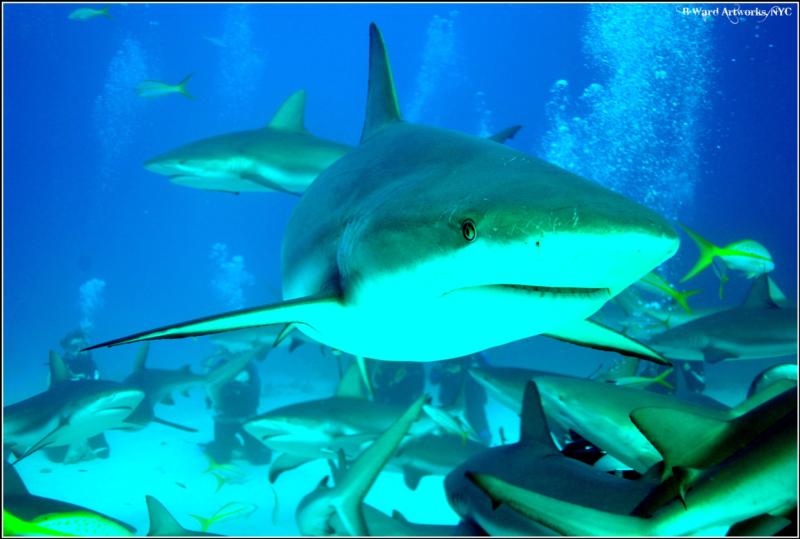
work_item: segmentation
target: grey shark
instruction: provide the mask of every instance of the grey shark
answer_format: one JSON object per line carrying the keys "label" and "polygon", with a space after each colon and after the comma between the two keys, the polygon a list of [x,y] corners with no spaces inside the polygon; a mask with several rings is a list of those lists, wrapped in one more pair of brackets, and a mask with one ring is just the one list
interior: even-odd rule
{"label": "grey shark", "polygon": [[[391,425],[402,412],[402,408],[358,398],[336,396],[289,405],[262,414],[246,422],[243,429],[274,451],[284,452],[273,461],[269,477],[274,482],[281,473],[309,461],[321,458],[329,458],[341,449],[349,457],[355,457],[364,446],[375,439]],[[425,416],[412,430],[413,435],[420,435],[438,428],[437,424]]]}
{"label": "grey shark", "polygon": [[528,519],[504,505],[494,510],[492,500],[468,480],[467,474],[490,474],[521,488],[528,489],[564,500],[620,514],[627,514],[637,506],[659,482],[651,476],[637,480],[629,480],[614,476],[575,459],[564,457],[553,443],[535,381],[526,384],[520,430],[519,442],[491,448],[471,458],[452,471],[445,479],[445,488],[450,505],[464,520],[473,522],[491,535],[554,535],[553,531]]}
{"label": "grey shark", "polygon": [[132,535],[137,531],[134,527],[115,518],[82,506],[46,497],[34,495],[29,492],[16,468],[5,461],[3,467],[3,535],[56,535],[60,534],[104,536],[121,536]]}
{"label": "grey shark", "polygon": [[[738,450],[718,464],[704,470],[682,499],[677,498],[658,509],[648,518],[610,513],[516,486],[501,478],[486,473],[468,473],[469,479],[492,499],[495,506],[509,508],[564,535],[641,536],[666,535],[723,535],[734,525],[759,517],[779,518],[792,513],[796,514],[797,497],[797,411],[796,400],[793,410],[757,436],[743,448]],[[687,437],[680,436],[679,441],[684,442]],[[788,520],[783,520],[782,525],[790,524]]]}
{"label": "grey shark", "polygon": [[362,503],[368,491],[407,433],[422,411],[422,407],[429,397],[422,395],[413,403],[368,447],[361,453],[348,469],[344,470],[344,459],[340,459],[341,467],[337,470],[336,485],[332,488],[327,488],[327,476],[316,489],[301,500],[296,511],[296,519],[300,532],[304,535],[317,535],[343,534],[363,536],[369,534],[362,508]]}
{"label": "grey shark", "polygon": [[721,404],[716,407],[707,406],[707,398],[700,404],[658,393],[589,380],[556,376],[540,376],[535,378],[546,413],[551,422],[578,433],[592,443],[640,473],[645,473],[663,458],[630,419],[631,411],[640,408],[672,408],[698,415],[704,414],[722,420],[736,417],[756,406],[775,392],[785,388],[785,384],[774,384],[731,409]]}
{"label": "grey shark", "polygon": [[743,304],[738,307],[714,314],[686,323],[657,335],[650,340],[650,346],[668,357],[676,360],[717,362],[725,360],[739,360],[780,357],[797,354],[797,308],[788,305],[780,299],[783,295],[766,274],[761,274],[753,284]]}
{"label": "grey shark", "polygon": [[291,324],[318,342],[356,356],[392,361],[431,361],[459,357],[543,333],[591,345],[595,339],[615,335],[615,342],[601,342],[599,348],[623,348],[631,340],[585,321],[608,300],[673,255],[680,241],[671,226],[658,214],[579,176],[490,140],[405,122],[401,118],[383,39],[374,23],[370,28],[370,60],[367,111],[360,145],[322,172],[299,201],[287,225],[282,252],[283,302],[173,325],[98,344],[91,348],[155,339],[187,337],[271,324]]}
{"label": "grey shark", "polygon": [[67,368],[55,352],[51,352],[51,385],[47,390],[22,401],[3,407],[3,436],[4,447],[9,448],[20,460],[45,447],[69,446],[83,444],[90,438],[110,429],[129,427],[128,419],[145,397],[144,392],[135,387],[105,380],[85,380],[69,381]]}
{"label": "grey shark", "polygon": [[173,394],[178,392],[186,394],[189,389],[206,383],[206,376],[193,373],[188,364],[179,369],[156,369],[145,367],[149,352],[149,343],[145,343],[138,353],[132,373],[122,382],[139,388],[145,392],[147,398],[153,405],[157,403],[174,404]]}
{"label": "grey shark", "polygon": [[[147,161],[144,166],[152,172],[169,177],[172,183],[199,189],[234,193],[249,192],[282,192],[301,195],[322,171],[351,150],[350,146],[317,137],[308,132],[304,125],[306,94],[303,89],[287,98],[267,125],[259,129],[229,133],[195,141],[159,155]],[[515,135],[521,126],[513,126],[494,135],[489,139],[501,143]]]}
{"label": "grey shark", "polygon": [[[490,395],[502,404],[521,415],[524,391],[528,381],[540,376],[559,377],[581,380],[581,378],[549,372],[521,368],[507,367],[474,367],[469,370],[470,376],[486,389]],[[635,376],[637,364],[629,361],[625,361],[621,363],[616,363],[607,371],[599,371],[590,379],[594,381],[639,388],[657,382],[671,371],[667,370],[655,377]]]}
{"label": "grey shark", "polygon": [[145,163],[145,168],[153,172],[170,177],[172,183],[207,190],[237,193],[244,192],[283,192],[301,195],[320,173],[350,150],[348,146],[314,136],[305,129],[304,120],[306,96],[305,91],[301,90],[291,95],[280,107],[267,126],[260,129],[230,133],[196,141],[154,157]]}
{"label": "grey shark", "polygon": [[410,490],[416,490],[421,479],[428,475],[446,475],[461,463],[477,454],[486,450],[486,446],[469,439],[449,434],[427,434],[422,436],[410,438],[403,443],[389,464],[389,468],[396,468],[402,471],[405,484]]}

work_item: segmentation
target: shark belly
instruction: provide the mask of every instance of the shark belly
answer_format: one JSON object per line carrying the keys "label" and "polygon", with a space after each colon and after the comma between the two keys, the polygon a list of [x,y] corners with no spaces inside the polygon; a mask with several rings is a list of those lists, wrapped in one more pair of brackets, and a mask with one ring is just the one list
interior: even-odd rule
{"label": "shark belly", "polygon": [[327,311],[326,316],[313,320],[310,325],[300,325],[299,329],[308,336],[330,347],[363,357],[374,357],[389,361],[430,361],[459,357],[556,329],[564,323],[589,317],[601,307],[609,297],[608,291],[561,293],[501,286],[497,287],[477,287],[460,290],[437,297],[418,301],[403,301],[398,298],[396,291],[375,289],[357,304],[342,304],[341,308]]}

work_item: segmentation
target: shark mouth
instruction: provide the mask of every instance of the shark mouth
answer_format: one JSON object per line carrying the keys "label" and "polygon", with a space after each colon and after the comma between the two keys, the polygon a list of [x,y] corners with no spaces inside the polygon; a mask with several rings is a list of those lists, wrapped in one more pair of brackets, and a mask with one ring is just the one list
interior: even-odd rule
{"label": "shark mouth", "polygon": [[610,290],[606,288],[555,287],[551,287],[517,284],[492,284],[488,285],[481,285],[457,289],[451,292],[470,290],[492,290],[490,289],[519,291],[525,293],[538,295],[541,297],[569,297],[591,299],[595,298],[600,299],[606,297],[610,297]]}

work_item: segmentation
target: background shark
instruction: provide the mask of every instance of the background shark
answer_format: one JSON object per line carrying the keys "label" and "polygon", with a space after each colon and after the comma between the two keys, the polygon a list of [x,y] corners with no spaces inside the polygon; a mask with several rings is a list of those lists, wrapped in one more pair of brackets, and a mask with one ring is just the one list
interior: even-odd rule
{"label": "background shark", "polygon": [[51,384],[47,390],[34,396],[3,408],[3,444],[18,457],[18,461],[45,447],[72,446],[69,450],[77,453],[88,451],[87,440],[109,429],[130,427],[129,418],[145,397],[144,392],[136,387],[105,380],[84,380],[70,381],[68,371],[58,355],[51,351],[50,360]]}
{"label": "background shark", "polygon": [[[705,361],[713,363],[725,360],[771,358],[797,354],[797,310],[795,306],[780,305],[773,297],[774,284],[770,284],[770,278],[764,274],[757,278],[741,306],[697,319],[664,332],[652,338],[650,342],[651,346],[669,358],[692,361]],[[782,303],[783,294],[777,291],[778,301]]]}
{"label": "background shark", "polygon": [[[796,515],[797,497],[797,406],[793,395],[794,406],[769,428],[759,434],[741,450],[726,451],[730,438],[723,436],[720,448],[729,456],[703,472],[692,488],[686,494],[659,509],[649,518],[614,514],[556,498],[513,485],[507,481],[489,474],[468,472],[468,478],[491,497],[495,505],[507,506],[565,535],[721,535],[726,533],[734,524],[758,517]],[[692,430],[697,426],[691,421],[685,424]],[[782,520],[783,525],[789,524],[789,520]],[[718,433],[726,430],[712,429]],[[750,412],[761,413],[763,409]],[[758,423],[746,421],[750,425]]]}
{"label": "background shark", "polygon": [[311,493],[300,502],[296,512],[296,518],[300,532],[305,535],[326,535],[330,534],[367,535],[369,531],[361,507],[364,498],[377,477],[421,413],[423,404],[431,398],[422,395],[403,413],[368,447],[363,451],[347,470],[343,469],[345,465],[344,459],[340,457],[340,467],[337,471],[336,484],[332,489],[326,486],[327,478]]}
{"label": "background shark", "polygon": [[452,471],[445,479],[445,487],[450,505],[463,519],[474,522],[491,535],[552,535],[553,531],[522,516],[504,505],[495,509],[491,500],[466,478],[466,473],[482,473],[500,477],[512,484],[576,503],[626,515],[658,484],[650,478],[635,481],[619,478],[574,459],[563,456],[553,443],[537,389],[536,383],[532,381],[527,384],[523,401],[519,442],[512,444],[494,447],[474,456]]}
{"label": "background shark", "polygon": [[169,177],[173,183],[206,190],[236,193],[245,192],[284,192],[294,194],[302,194],[314,179],[325,169],[350,150],[349,146],[319,138],[309,133],[304,126],[306,93],[300,90],[291,95],[280,107],[268,125],[260,129],[230,133],[196,141],[150,159],[145,165],[148,170]]}
{"label": "background shark", "polygon": [[370,75],[367,110],[361,145],[326,169],[301,198],[288,223],[282,255],[284,302],[157,329],[96,345],[104,346],[162,338],[176,338],[271,324],[292,324],[317,341],[352,355],[384,360],[429,361],[458,357],[541,333],[567,333],[569,338],[591,345],[591,339],[581,339],[579,323],[599,309],[608,300],[675,253],[679,244],[677,234],[661,216],[611,191],[550,164],[491,141],[402,121],[382,37],[374,23],[370,31]]}

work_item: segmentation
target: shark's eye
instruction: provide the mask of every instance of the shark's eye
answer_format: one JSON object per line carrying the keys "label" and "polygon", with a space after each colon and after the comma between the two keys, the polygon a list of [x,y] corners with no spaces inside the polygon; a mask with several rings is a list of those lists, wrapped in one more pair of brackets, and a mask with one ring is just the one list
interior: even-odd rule
{"label": "shark's eye", "polygon": [[462,224],[461,228],[463,237],[470,242],[476,238],[477,234],[476,226],[473,220],[467,218]]}

